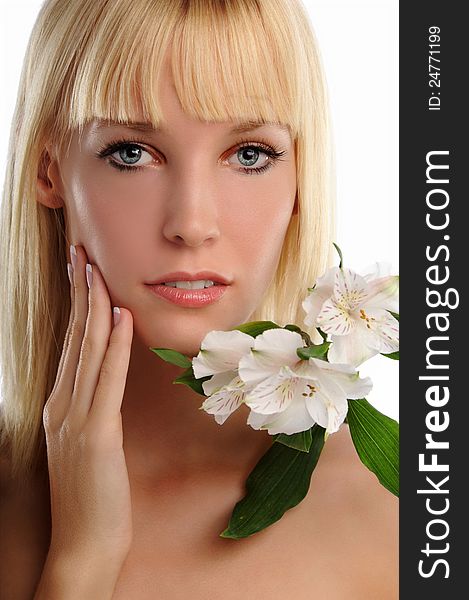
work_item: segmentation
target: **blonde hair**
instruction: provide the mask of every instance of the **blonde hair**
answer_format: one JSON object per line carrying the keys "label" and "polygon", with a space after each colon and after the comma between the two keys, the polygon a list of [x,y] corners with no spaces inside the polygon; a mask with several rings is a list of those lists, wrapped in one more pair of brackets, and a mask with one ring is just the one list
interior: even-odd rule
{"label": "blonde hair", "polygon": [[37,18],[26,51],[9,142],[9,159],[0,216],[0,260],[3,282],[0,286],[0,356],[3,390],[1,442],[9,451],[13,476],[21,477],[47,463],[41,411],[54,385],[70,310],[69,285],[64,257],[70,241],[66,239],[63,208],[49,209],[36,200],[37,175],[43,167],[45,145],[51,143],[62,150],[76,127],[79,131],[94,117],[123,122],[137,121],[137,110],[143,112],[145,119],[158,127],[162,116],[156,91],[166,49],[170,50],[174,84],[183,110],[193,118],[209,121],[243,121],[280,122],[289,126],[296,149],[298,214],[292,216],[275,276],[252,320],[273,320],[281,325],[294,322],[307,331],[301,304],[309,287],[327,269],[333,257],[334,211],[333,158],[326,86],[314,32],[300,0],[136,0],[46,0]]}

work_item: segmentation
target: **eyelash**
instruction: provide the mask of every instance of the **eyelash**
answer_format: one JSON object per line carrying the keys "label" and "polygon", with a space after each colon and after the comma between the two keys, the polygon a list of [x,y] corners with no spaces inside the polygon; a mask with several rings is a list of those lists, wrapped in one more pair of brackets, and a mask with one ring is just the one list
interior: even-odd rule
{"label": "eyelash", "polygon": [[[271,158],[269,162],[262,166],[253,168],[241,167],[238,170],[248,175],[259,174],[266,171],[278,162],[282,160],[282,156],[286,155],[286,151],[279,148],[274,145],[269,144],[262,139],[255,143],[249,140],[244,139],[236,142],[237,146],[233,154],[243,148],[252,148],[261,151]],[[102,147],[96,152],[96,156],[103,159],[111,155],[125,146],[132,146],[137,147],[144,151],[148,152],[137,140],[121,138],[112,141]],[[137,171],[143,169],[146,165],[129,166],[117,162],[111,158],[108,162],[114,167],[121,171]]]}

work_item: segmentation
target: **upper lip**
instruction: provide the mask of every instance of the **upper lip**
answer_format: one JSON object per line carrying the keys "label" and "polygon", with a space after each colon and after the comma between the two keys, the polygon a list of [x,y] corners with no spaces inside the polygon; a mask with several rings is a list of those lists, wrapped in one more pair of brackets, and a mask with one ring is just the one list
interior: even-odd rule
{"label": "upper lip", "polygon": [[165,274],[158,278],[150,282],[146,282],[147,285],[152,285],[170,282],[181,281],[209,280],[221,284],[228,285],[232,282],[226,277],[213,271],[206,270],[195,273],[191,273],[183,271],[173,272]]}

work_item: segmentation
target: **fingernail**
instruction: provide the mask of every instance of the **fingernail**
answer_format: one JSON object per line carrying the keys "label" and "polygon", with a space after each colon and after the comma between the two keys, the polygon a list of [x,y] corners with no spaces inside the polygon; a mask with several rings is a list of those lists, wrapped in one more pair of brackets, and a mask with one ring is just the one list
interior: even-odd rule
{"label": "fingernail", "polygon": [[67,267],[68,277],[71,285],[73,285],[73,279],[72,281],[73,275],[73,269],[71,264],[67,262]]}
{"label": "fingernail", "polygon": [[114,307],[113,310],[114,326],[115,326],[119,323],[120,319],[120,308],[116,307]]}
{"label": "fingernail", "polygon": [[77,268],[76,267],[77,259],[77,255],[76,250],[74,245],[70,245],[70,253],[73,269]]}
{"label": "fingernail", "polygon": [[89,290],[91,288],[92,282],[92,277],[93,279],[92,272],[92,268],[91,264],[86,263],[86,278]]}

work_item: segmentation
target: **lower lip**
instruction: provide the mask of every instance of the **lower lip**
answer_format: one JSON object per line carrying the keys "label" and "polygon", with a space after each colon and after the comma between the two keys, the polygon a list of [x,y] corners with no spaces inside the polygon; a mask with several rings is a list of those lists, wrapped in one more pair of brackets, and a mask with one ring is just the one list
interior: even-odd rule
{"label": "lower lip", "polygon": [[229,285],[215,285],[202,289],[185,289],[172,287],[159,284],[149,285],[146,286],[155,294],[177,305],[192,308],[201,307],[216,302],[223,296]]}

